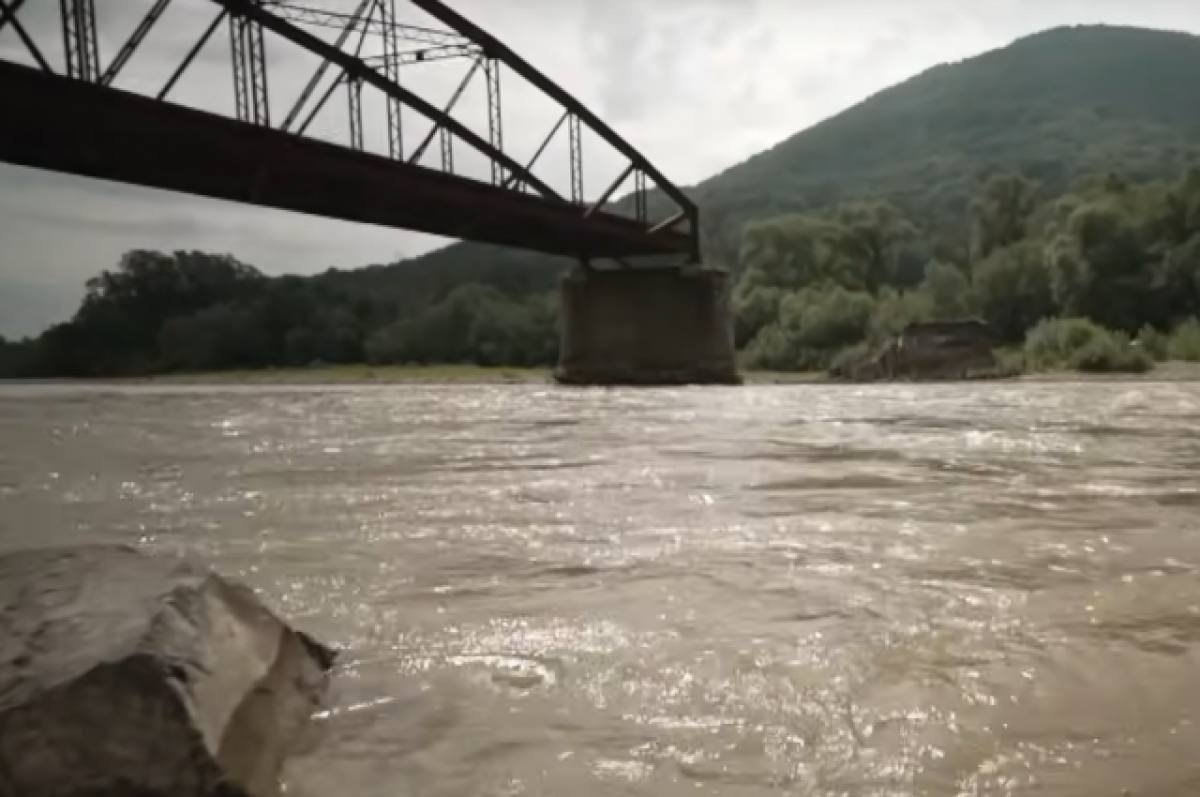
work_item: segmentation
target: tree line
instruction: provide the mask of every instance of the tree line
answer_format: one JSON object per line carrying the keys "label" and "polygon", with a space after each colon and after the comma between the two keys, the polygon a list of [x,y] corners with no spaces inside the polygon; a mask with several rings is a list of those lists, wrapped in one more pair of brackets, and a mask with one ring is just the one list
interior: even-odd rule
{"label": "tree line", "polygon": [[169,254],[137,249],[124,255],[117,267],[88,281],[86,294],[74,318],[51,327],[35,339],[0,342],[0,377],[86,377],[313,365],[324,363],[428,363],[473,362],[482,365],[551,365],[557,358],[557,307],[549,293],[510,295],[492,286],[469,282],[428,303],[398,309],[395,299],[355,289],[335,274],[309,278],[291,276],[272,278],[230,256],[180,251]]}
{"label": "tree line", "polygon": [[[914,322],[979,317],[988,323],[1014,368],[1076,367],[1142,369],[1150,359],[1200,359],[1200,168],[1172,180],[1132,182],[1115,175],[1090,177],[1055,197],[1021,173],[997,173],[982,181],[969,205],[967,229],[923,228],[886,200],[862,200],[819,211],[780,215],[746,223],[741,238],[734,295],[736,340],[746,367],[782,370],[821,370],[860,356]],[[557,360],[558,301],[546,274],[485,266],[463,272],[461,285],[398,265],[304,277],[270,277],[228,255],[134,250],[90,281],[76,315],[32,340],[0,342],[0,376],[100,376],[362,362],[546,366]]]}
{"label": "tree line", "polygon": [[[735,291],[736,333],[748,367],[788,370],[822,369],[861,355],[913,322],[980,317],[988,323],[1000,345],[1021,355],[1008,358],[1017,368],[1081,367],[1144,370],[1151,358],[1200,359],[1196,317],[1200,314],[1200,170],[1192,170],[1174,181],[1129,182],[1115,175],[1088,178],[1063,195],[1045,196],[1036,182],[1017,173],[998,173],[983,182],[970,204],[968,231],[956,238],[951,230],[922,230],[887,201],[859,201],[816,213],[782,215],[746,225],[739,255],[743,271]],[[1071,345],[1047,346],[1044,341],[1057,335]]]}

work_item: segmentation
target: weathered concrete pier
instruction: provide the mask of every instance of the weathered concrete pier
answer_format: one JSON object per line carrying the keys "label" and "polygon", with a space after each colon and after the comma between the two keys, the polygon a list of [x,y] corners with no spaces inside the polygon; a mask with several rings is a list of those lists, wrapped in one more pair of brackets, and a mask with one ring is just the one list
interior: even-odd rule
{"label": "weathered concrete pier", "polygon": [[729,275],[723,270],[696,267],[680,269],[632,269],[610,270],[578,269],[565,276],[561,284],[562,330],[559,365],[555,375],[560,383],[582,385],[615,385],[738,384],[731,309]]}

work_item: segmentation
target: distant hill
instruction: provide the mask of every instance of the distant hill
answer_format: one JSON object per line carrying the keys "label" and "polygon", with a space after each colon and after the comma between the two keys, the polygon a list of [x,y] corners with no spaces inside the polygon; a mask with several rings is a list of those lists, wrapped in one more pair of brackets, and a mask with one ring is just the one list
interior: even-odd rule
{"label": "distant hill", "polygon": [[[793,211],[817,209],[857,198],[878,197],[892,200],[920,225],[962,227],[970,194],[985,175],[996,170],[1017,170],[1041,181],[1048,193],[1058,193],[1083,174],[1114,171],[1135,179],[1179,173],[1189,163],[1200,162],[1200,36],[1123,27],[1087,26],[1048,30],[959,63],[940,65],[870,98],[689,189],[701,206],[706,259],[735,268],[742,227],[747,221]],[[465,281],[482,281],[513,292],[550,289],[568,261],[462,242],[396,265],[339,273],[332,278],[343,289],[394,297],[400,305],[434,300]]]}
{"label": "distant hill", "polygon": [[982,176],[999,169],[1019,171],[1042,182],[1049,193],[1058,193],[1081,175],[1116,171],[1134,180],[1177,173],[1200,158],[1200,105],[1196,79],[1200,65],[1200,36],[1143,29],[1093,26],[1054,29],[1023,38],[1008,46],[959,63],[940,65],[883,92],[698,185],[695,194],[705,211],[712,242],[728,257],[744,222],[751,218],[826,206],[850,199],[879,196],[893,201],[920,223],[963,218],[969,197]]}

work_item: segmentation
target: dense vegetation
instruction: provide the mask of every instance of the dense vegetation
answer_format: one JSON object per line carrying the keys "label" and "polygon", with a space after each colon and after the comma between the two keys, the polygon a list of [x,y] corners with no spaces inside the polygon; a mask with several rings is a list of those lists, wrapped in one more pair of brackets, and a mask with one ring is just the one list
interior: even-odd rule
{"label": "dense vegetation", "polygon": [[50,328],[39,339],[7,344],[0,338],[0,374],[27,376],[86,376],[358,362],[477,362],[481,364],[542,365],[554,361],[557,346],[555,306],[548,293],[505,294],[499,288],[471,283],[441,291],[430,287],[425,303],[359,288],[336,271],[313,278],[270,278],[231,257],[191,252],[162,253],[138,250],[125,254],[118,267],[89,281],[84,301],[73,319]]}
{"label": "dense vegetation", "polygon": [[[752,367],[819,369],[858,353],[913,320],[982,315],[1023,364],[1033,367],[1141,368],[1145,360],[1127,345],[1156,358],[1200,357],[1200,233],[1200,150],[1200,104],[1195,103],[1194,78],[1200,71],[1200,38],[1119,27],[1052,30],[960,64],[937,66],[691,189],[703,209],[706,260],[736,272],[737,339]],[[0,375],[93,375],[365,361],[548,365],[556,355],[554,288],[563,260],[471,244],[457,244],[411,261],[303,278],[269,278],[228,256],[136,251],[92,281],[77,315],[33,341],[0,344]]]}
{"label": "dense vegetation", "polygon": [[982,316],[1004,346],[1025,345],[1024,365],[1033,368],[1073,367],[1083,370],[1147,370],[1150,358],[1200,359],[1193,345],[1200,308],[1200,168],[1176,180],[1131,184],[1114,175],[1083,181],[1077,189],[1057,197],[1040,197],[1039,185],[1022,175],[997,173],[985,182],[970,206],[968,256],[961,262],[938,259],[929,247],[930,236],[888,202],[859,202],[816,213],[791,214],[748,224],[740,258],[744,268],[735,296],[738,340],[751,367],[804,370],[827,367],[893,335],[910,322]]}

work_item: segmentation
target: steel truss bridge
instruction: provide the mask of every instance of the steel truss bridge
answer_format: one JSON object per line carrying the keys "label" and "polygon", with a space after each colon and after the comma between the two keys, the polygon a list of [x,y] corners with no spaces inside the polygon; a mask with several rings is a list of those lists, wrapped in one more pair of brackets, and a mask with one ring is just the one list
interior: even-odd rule
{"label": "steel truss bridge", "polygon": [[[0,59],[0,161],[342,219],[571,256],[583,260],[665,255],[654,262],[695,262],[699,255],[698,208],[644,157],[596,115],[508,47],[439,0],[407,0],[436,20],[437,28],[401,23],[394,0],[356,0],[341,11],[320,7],[321,0],[187,0],[212,4],[211,22],[198,30],[171,70],[138,73],[137,85],[161,85],[157,91],[135,92],[114,87],[117,77],[139,66],[134,57],[172,1],[155,0],[109,61],[100,54],[96,5],[105,13],[120,5],[114,0],[60,0],[54,40],[22,21],[22,11],[54,0],[0,0],[0,37],[15,36],[31,65]],[[505,148],[502,114],[502,78],[523,80],[551,102],[559,116],[530,157],[518,162]],[[173,102],[171,93],[211,40],[221,33],[227,37],[232,117]],[[284,41],[316,57],[317,66],[281,118],[272,118],[272,64],[266,48]],[[448,102],[436,106],[405,85],[405,70],[416,64],[444,60],[462,61],[465,72]],[[597,198],[584,200],[584,130],[606,142],[627,164]],[[386,153],[364,149],[363,87],[381,91],[386,107]],[[557,189],[536,173],[547,147],[565,133],[568,140],[570,185]],[[486,130],[474,130],[453,115],[470,82],[486,82]],[[313,120],[339,93],[345,96],[345,140],[321,140],[311,133]],[[465,147],[484,158],[491,174],[478,179],[455,171],[455,151]],[[411,113],[425,119],[420,135],[412,135]],[[634,188],[618,206],[612,199],[630,182]]]}

